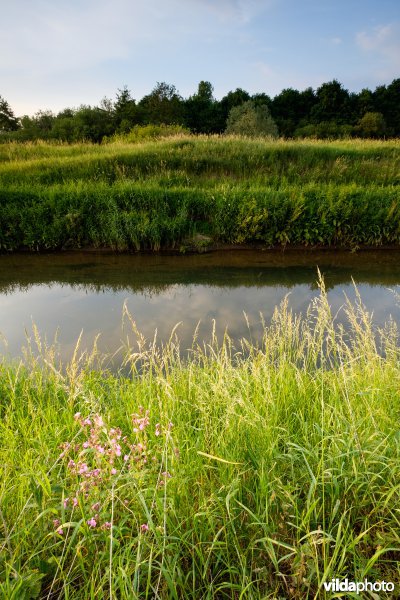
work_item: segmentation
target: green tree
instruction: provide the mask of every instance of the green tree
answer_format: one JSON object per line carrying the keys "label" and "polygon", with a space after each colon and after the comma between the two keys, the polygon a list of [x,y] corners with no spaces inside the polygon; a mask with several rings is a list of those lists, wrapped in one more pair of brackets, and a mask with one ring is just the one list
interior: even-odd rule
{"label": "green tree", "polygon": [[253,101],[249,100],[243,104],[232,108],[228,116],[226,131],[227,134],[236,134],[251,137],[278,137],[278,129],[268,110],[267,105],[256,106]]}
{"label": "green tree", "polygon": [[157,82],[156,86],[149,95],[143,97],[139,104],[143,111],[143,117],[144,123],[159,124],[184,124],[184,105],[183,100],[174,86],[163,82]]}
{"label": "green tree", "polygon": [[126,133],[132,129],[133,127],[141,122],[140,114],[140,110],[136,104],[136,102],[127,86],[118,90],[115,102],[113,106],[114,115],[115,129],[120,133]]}
{"label": "green tree", "polygon": [[270,107],[271,113],[279,128],[279,130],[285,137],[292,137],[296,129],[301,122],[304,126],[308,121],[311,110],[316,101],[314,93],[311,88],[300,92],[291,88],[283,89],[279,95],[275,96]]}
{"label": "green tree", "polygon": [[218,128],[220,132],[226,129],[228,116],[230,112],[233,107],[239,106],[248,101],[252,99],[251,98],[248,92],[240,88],[236,88],[236,91],[231,91],[223,97],[219,103],[219,115]]}
{"label": "green tree", "polygon": [[364,116],[360,119],[358,124],[355,128],[355,133],[361,137],[372,138],[379,138],[384,136],[387,129],[386,125],[385,120],[382,113],[378,112],[366,112]]}
{"label": "green tree", "polygon": [[10,106],[6,100],[0,95],[0,132],[5,132],[14,131],[18,129],[19,125],[18,120],[15,116]]}
{"label": "green tree", "polygon": [[348,123],[350,118],[349,93],[337,80],[322,84],[317,90],[316,95],[317,101],[311,111],[311,121],[315,123],[326,122],[334,122],[338,124]]}
{"label": "green tree", "polygon": [[218,105],[213,96],[213,87],[211,83],[207,81],[200,81],[197,93],[188,98],[185,103],[186,114],[185,121],[190,130],[195,133],[213,133],[218,132]]}

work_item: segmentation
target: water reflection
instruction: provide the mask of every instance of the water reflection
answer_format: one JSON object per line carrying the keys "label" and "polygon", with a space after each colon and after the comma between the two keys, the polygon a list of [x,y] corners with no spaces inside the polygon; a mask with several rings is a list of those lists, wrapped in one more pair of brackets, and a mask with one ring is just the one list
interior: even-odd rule
{"label": "water reflection", "polygon": [[[317,293],[317,264],[323,273],[333,311],[337,312],[344,303],[344,293],[354,300],[353,278],[368,309],[374,312],[374,322],[381,325],[391,316],[400,322],[400,309],[390,288],[400,290],[400,253],[395,251],[374,253],[271,253],[247,251],[237,251],[194,256],[136,256],[77,253],[69,255],[16,255],[0,257],[0,332],[8,339],[8,354],[16,357],[25,341],[25,330],[31,331],[32,320],[48,341],[53,339],[57,331],[63,358],[70,357],[80,332],[83,328],[82,346],[89,346],[100,330],[99,349],[105,352],[114,352],[124,341],[126,333],[122,327],[122,309],[125,302],[138,327],[147,338],[153,338],[155,329],[160,342],[167,340],[174,325],[181,321],[178,331],[183,349],[191,346],[193,333],[200,320],[199,340],[209,340],[213,319],[217,327],[217,335],[222,336],[226,327],[234,339],[251,336],[254,341],[261,339],[261,312],[268,323],[276,306],[290,292],[290,305],[295,312],[304,312]],[[248,316],[249,330],[244,314]]]}

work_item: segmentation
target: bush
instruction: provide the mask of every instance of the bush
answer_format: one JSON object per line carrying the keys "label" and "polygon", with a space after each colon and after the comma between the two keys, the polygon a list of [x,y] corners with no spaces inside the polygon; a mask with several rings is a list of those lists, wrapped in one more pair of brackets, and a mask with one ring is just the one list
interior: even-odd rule
{"label": "bush", "polygon": [[104,141],[109,142],[123,142],[134,143],[149,140],[154,140],[180,135],[190,135],[190,130],[181,125],[169,125],[163,124],[159,125],[149,124],[144,126],[138,125],[134,126],[127,134],[116,134]]}
{"label": "bush", "polygon": [[254,101],[248,101],[238,106],[236,106],[231,109],[228,116],[226,131],[227,134],[235,134],[250,137],[272,137],[274,138],[278,136],[278,129],[268,110],[267,105],[255,106]]}

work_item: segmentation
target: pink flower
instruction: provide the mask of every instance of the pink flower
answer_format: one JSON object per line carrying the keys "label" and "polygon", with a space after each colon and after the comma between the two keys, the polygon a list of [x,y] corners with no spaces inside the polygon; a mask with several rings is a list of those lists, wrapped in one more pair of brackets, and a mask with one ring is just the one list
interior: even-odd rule
{"label": "pink flower", "polygon": [[160,425],[158,422],[155,427],[156,427],[155,431],[155,435],[158,436],[161,434]]}
{"label": "pink flower", "polygon": [[111,471],[111,475],[115,475],[117,472],[118,471],[114,468],[112,468]]}
{"label": "pink flower", "polygon": [[64,499],[63,504],[64,508],[67,508],[69,500],[68,496],[67,498]]}
{"label": "pink flower", "polygon": [[73,469],[76,466],[74,461],[71,459],[70,459],[67,466],[68,466],[69,469]]}
{"label": "pink flower", "polygon": [[85,449],[89,447],[90,445],[91,444],[87,441],[85,441],[82,445],[83,448]]}
{"label": "pink flower", "polygon": [[78,504],[78,500],[75,496],[72,500],[73,507],[76,507]]}
{"label": "pink flower", "polygon": [[63,529],[62,527],[58,527],[56,531],[56,533],[60,534],[58,535],[63,535],[64,533]]}
{"label": "pink flower", "polygon": [[91,422],[90,418],[85,418],[82,423],[83,426],[91,426],[92,424],[92,420]]}
{"label": "pink flower", "polygon": [[102,417],[98,415],[97,414],[94,418],[94,422],[96,426],[97,427],[99,428],[104,426],[104,423]]}
{"label": "pink flower", "polygon": [[129,455],[124,455],[123,459],[126,463],[129,459]]}
{"label": "pink flower", "polygon": [[82,413],[78,412],[76,414],[75,412],[74,419],[75,420],[79,420],[80,416],[81,418],[81,414]]}
{"label": "pink flower", "polygon": [[150,529],[149,528],[148,524],[142,524],[140,527],[141,532],[146,532]]}
{"label": "pink flower", "polygon": [[106,522],[100,527],[103,529],[107,530],[111,529],[112,525],[110,522]]}
{"label": "pink flower", "polygon": [[100,502],[97,502],[91,506],[91,509],[96,512],[97,511],[99,510],[100,506]]}
{"label": "pink flower", "polygon": [[59,519],[54,519],[53,522],[54,527],[58,527],[60,524],[61,523]]}
{"label": "pink flower", "polygon": [[82,474],[87,472],[88,471],[88,467],[86,463],[84,463],[80,466],[79,470],[79,474]]}
{"label": "pink flower", "polygon": [[87,520],[87,525],[88,523],[89,527],[94,528],[97,526],[97,522],[95,518],[93,516],[91,519]]}
{"label": "pink flower", "polygon": [[105,448],[100,445],[96,445],[96,449],[100,454],[104,454],[105,452]]}

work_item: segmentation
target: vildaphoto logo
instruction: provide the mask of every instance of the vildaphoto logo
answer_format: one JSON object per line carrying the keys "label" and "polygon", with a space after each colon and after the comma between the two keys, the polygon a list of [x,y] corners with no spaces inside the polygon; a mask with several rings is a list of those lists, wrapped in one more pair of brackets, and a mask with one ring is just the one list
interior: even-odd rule
{"label": "vildaphoto logo", "polygon": [[348,578],[342,580],[335,578],[330,581],[322,583],[326,592],[354,592],[358,594],[365,591],[371,591],[375,592],[386,591],[390,592],[394,591],[395,586],[393,582],[388,582],[384,581],[378,582],[370,582],[366,579],[361,582],[350,581]]}

